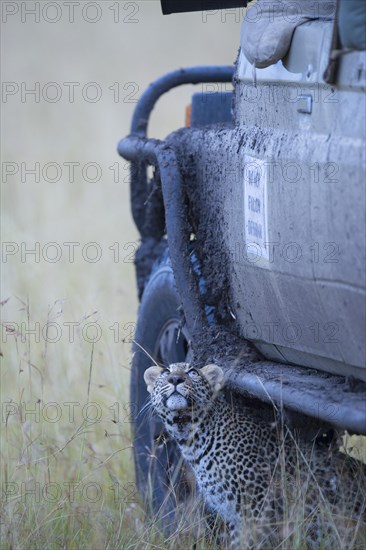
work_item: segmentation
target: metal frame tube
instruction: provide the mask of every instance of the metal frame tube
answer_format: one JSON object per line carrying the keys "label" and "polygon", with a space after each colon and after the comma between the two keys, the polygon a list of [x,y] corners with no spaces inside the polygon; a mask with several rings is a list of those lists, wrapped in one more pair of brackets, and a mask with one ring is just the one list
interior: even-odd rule
{"label": "metal frame tube", "polygon": [[[135,107],[132,119],[131,128],[131,135],[143,137],[147,137],[148,125],[151,113],[156,103],[161,96],[172,89],[185,84],[194,84],[214,82],[231,82],[234,74],[234,66],[198,66],[192,67],[184,68],[168,73],[151,83],[142,95]],[[131,164],[131,181],[130,185],[131,193],[131,210],[134,221],[142,237],[148,236],[145,227],[145,205],[147,198],[147,179],[146,168],[142,162],[142,159],[137,157]]]}
{"label": "metal frame tube", "polygon": [[217,82],[231,82],[234,74],[234,66],[198,66],[192,67],[184,68],[168,73],[151,83],[139,100],[134,111],[131,126],[131,134],[146,137],[149,119],[152,111],[156,103],[161,96],[173,88],[186,84],[197,84]]}
{"label": "metal frame tube", "polygon": [[202,331],[208,325],[194,272],[191,265],[189,252],[190,232],[184,194],[178,162],[174,151],[162,141],[131,136],[121,140],[118,146],[118,153],[128,160],[133,161],[140,160],[159,167],[165,210],[169,250],[171,260],[178,290],[181,297],[188,329],[192,337],[196,330]]}

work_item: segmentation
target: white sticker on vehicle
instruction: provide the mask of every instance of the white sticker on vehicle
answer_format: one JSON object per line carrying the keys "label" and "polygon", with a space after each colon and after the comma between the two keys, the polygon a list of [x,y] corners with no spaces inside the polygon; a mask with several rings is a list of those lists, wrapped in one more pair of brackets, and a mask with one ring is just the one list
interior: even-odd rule
{"label": "white sticker on vehicle", "polygon": [[247,247],[252,244],[255,249],[253,253],[269,261],[268,236],[267,194],[267,179],[268,161],[252,157],[246,155],[244,161],[244,204],[245,226],[245,240]]}

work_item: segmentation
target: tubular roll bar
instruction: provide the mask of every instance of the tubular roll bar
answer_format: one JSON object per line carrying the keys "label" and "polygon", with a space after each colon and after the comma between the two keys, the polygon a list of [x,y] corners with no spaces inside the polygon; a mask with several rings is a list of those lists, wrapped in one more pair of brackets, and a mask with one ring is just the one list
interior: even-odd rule
{"label": "tubular roll bar", "polygon": [[189,332],[193,336],[195,329],[203,330],[207,325],[204,309],[195,276],[190,260],[189,239],[190,231],[184,198],[184,194],[178,162],[174,151],[162,141],[131,136],[121,140],[118,146],[118,153],[128,160],[135,162],[142,160],[152,165],[159,167],[165,211],[170,257],[175,275],[178,291],[181,297]]}
{"label": "tubular roll bar", "polygon": [[[172,89],[185,84],[195,84],[217,82],[231,82],[234,74],[234,66],[198,66],[196,67],[183,68],[169,73],[152,82],[143,94],[136,105],[133,115],[130,132],[132,136],[137,136],[143,138],[147,136],[148,125],[151,113],[156,103],[161,96]],[[147,198],[147,177],[145,164],[141,162],[143,158],[135,158],[131,165],[131,208],[134,221],[142,237],[149,236],[144,228],[145,222],[145,205]]]}
{"label": "tubular roll bar", "polygon": [[164,94],[174,88],[186,84],[197,84],[219,82],[231,82],[234,74],[234,66],[195,66],[197,67],[182,68],[178,70],[168,73],[151,83],[139,100],[134,111],[131,126],[131,134],[142,137],[146,137],[148,124],[151,113],[158,99]]}

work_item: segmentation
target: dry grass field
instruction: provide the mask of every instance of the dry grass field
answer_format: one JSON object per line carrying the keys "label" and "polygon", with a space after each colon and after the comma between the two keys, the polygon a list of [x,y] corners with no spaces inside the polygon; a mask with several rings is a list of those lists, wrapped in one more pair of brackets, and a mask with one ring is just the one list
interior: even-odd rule
{"label": "dry grass field", "polygon": [[[192,539],[183,526],[179,538],[163,539],[153,527],[146,530],[133,476],[130,430],[129,377],[131,346],[137,309],[137,301],[132,258],[139,240],[129,210],[128,166],[116,155],[116,142],[128,132],[135,101],[150,81],[169,70],[195,64],[229,64],[234,61],[239,43],[240,27],[239,13],[211,14],[204,19],[201,13],[162,17],[158,0],[125,2],[108,0],[89,2],[2,2],[1,75],[3,84],[1,138],[2,175],[1,188],[2,275],[1,296],[2,335],[1,354],[1,549],[143,549],[192,547]],[[149,134],[161,138],[184,123],[184,111],[193,88],[189,87],[171,93],[156,107]],[[195,548],[207,548],[201,536]]]}
{"label": "dry grass field", "polygon": [[[2,119],[2,167],[1,196],[2,266],[1,471],[2,493],[1,516],[1,548],[134,548],[149,547],[141,522],[143,515],[138,503],[132,470],[128,393],[131,340],[136,317],[137,303],[132,257],[138,238],[129,210],[128,166],[116,154],[116,142],[128,132],[135,101],[149,82],[167,71],[188,65],[234,62],[241,32],[238,14],[223,20],[218,13],[203,20],[201,13],[162,17],[159,1],[126,2],[105,0],[97,2],[78,2],[72,9],[67,2],[3,2],[1,35]],[[188,87],[171,93],[156,107],[149,134],[160,138],[184,124],[184,112],[192,90]]]}

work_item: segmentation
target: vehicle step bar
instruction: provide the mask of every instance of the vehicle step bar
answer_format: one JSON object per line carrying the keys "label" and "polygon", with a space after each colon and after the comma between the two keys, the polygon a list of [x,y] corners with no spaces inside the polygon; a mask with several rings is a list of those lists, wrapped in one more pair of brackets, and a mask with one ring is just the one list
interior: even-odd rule
{"label": "vehicle step bar", "polygon": [[251,363],[247,361],[243,366],[238,365],[233,369],[227,367],[227,386],[229,390],[256,398],[280,408],[285,408],[313,418],[322,423],[344,429],[351,433],[366,435],[366,386],[364,382],[330,374],[308,368],[266,361]]}

